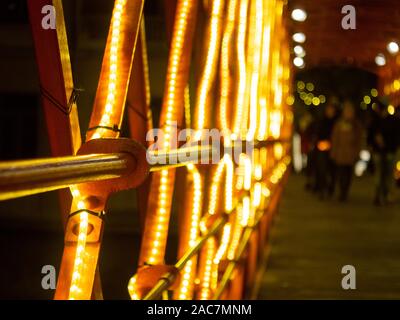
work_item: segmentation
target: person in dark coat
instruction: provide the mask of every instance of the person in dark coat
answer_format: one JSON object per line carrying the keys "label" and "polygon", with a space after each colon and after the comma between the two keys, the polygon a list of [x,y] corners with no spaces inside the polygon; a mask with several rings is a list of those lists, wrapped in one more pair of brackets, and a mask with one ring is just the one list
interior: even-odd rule
{"label": "person in dark coat", "polygon": [[372,123],[368,131],[367,141],[372,151],[373,158],[375,165],[375,189],[374,204],[379,206],[387,204],[390,187],[393,183],[394,175],[394,165],[396,152],[399,145],[399,133],[398,122],[396,118],[388,113],[388,109],[386,105],[379,101],[377,103],[378,107],[375,112]]}
{"label": "person in dark coat", "polygon": [[339,201],[347,201],[349,191],[351,184],[354,165],[358,159],[361,148],[362,138],[362,129],[361,124],[356,120],[354,107],[350,101],[346,101],[341,116],[335,124],[332,133],[332,145],[330,155],[336,166],[337,180],[340,191]]}
{"label": "person in dark coat", "polygon": [[300,130],[302,145],[302,151],[306,156],[307,160],[305,170],[306,181],[305,185],[305,189],[314,192],[316,191],[316,182],[315,178],[316,162],[316,148],[315,144],[316,136],[315,137],[316,129],[316,124],[317,122],[311,113],[307,112],[301,119],[300,123],[301,123]]}
{"label": "person in dark coat", "polygon": [[330,157],[331,143],[331,137],[337,114],[335,106],[332,104],[328,104],[325,108],[323,118],[318,121],[316,127],[316,188],[319,194],[320,199],[323,199],[327,196],[332,196],[335,182],[335,167],[334,163]]}

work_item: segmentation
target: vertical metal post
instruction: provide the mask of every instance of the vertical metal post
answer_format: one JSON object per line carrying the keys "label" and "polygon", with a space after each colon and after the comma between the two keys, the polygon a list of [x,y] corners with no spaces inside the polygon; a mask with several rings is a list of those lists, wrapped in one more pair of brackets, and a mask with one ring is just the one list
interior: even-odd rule
{"label": "vertical metal post", "polygon": [[[76,102],[77,93],[74,89],[66,31],[61,0],[27,0],[30,22],[33,38],[40,83],[41,96],[51,150],[53,156],[63,156],[75,154],[81,144],[81,139]],[[71,195],[68,189],[59,190],[59,196],[62,215],[62,221],[65,226],[71,203]],[[45,9],[52,7],[55,9],[55,13],[56,29],[44,29],[42,25],[42,21],[48,13]]]}

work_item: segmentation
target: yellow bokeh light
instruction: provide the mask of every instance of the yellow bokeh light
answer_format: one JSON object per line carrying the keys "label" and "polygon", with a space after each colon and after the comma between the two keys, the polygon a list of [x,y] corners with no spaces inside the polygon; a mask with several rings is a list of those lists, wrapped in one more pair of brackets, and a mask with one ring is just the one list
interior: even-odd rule
{"label": "yellow bokeh light", "polygon": [[297,88],[301,90],[304,90],[305,88],[305,83],[302,81],[298,81],[297,84]]}
{"label": "yellow bokeh light", "polygon": [[364,96],[363,100],[365,104],[370,104],[371,102],[371,98],[368,96]]}
{"label": "yellow bokeh light", "polygon": [[312,103],[313,105],[318,106],[320,103],[320,99],[318,97],[314,97],[313,99],[312,97]]}
{"label": "yellow bokeh light", "polygon": [[395,91],[400,90],[400,80],[397,80],[397,79],[393,81],[393,88]]}
{"label": "yellow bokeh light", "polygon": [[295,100],[294,96],[293,95],[289,95],[286,99],[287,106],[288,105],[290,106],[294,104]]}
{"label": "yellow bokeh light", "polygon": [[313,91],[314,89],[315,88],[313,83],[307,83],[306,85],[306,89],[309,91]]}

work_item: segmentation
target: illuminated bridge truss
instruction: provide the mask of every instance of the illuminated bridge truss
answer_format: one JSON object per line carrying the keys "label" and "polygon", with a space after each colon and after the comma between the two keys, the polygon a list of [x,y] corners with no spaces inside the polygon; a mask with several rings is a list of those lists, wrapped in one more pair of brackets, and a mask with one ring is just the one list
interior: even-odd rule
{"label": "illuminated bridge truss", "polygon": [[[146,159],[146,134],[152,127],[150,89],[143,11],[144,0],[115,0],[98,86],[85,142],[81,142],[76,99],[71,70],[61,0],[28,0],[29,11],[38,65],[44,110],[53,158],[0,163],[0,200],[59,189],[62,217],[65,227],[65,243],[56,291],[54,299],[102,299],[102,293],[98,264],[107,200],[111,193],[137,187],[139,213],[143,223],[138,266],[132,265],[132,277],[127,285],[131,299],[239,299],[248,297],[263,259],[269,227],[278,203],[290,161],[290,145],[292,113],[286,102],[290,95],[290,53],[285,27],[285,3],[281,0],[165,0],[169,46],[169,55],[159,127],[165,131],[160,150],[170,158],[176,151],[172,141],[173,130],[192,127],[195,133],[189,137],[193,143],[202,140],[202,129],[217,128],[222,132],[221,142],[225,148],[245,142],[254,146],[252,154],[242,153],[235,162],[230,153],[221,153],[218,164],[198,165],[190,161],[174,164],[150,165]],[[178,257],[176,265],[165,265],[164,261],[174,190],[180,192]],[[55,5],[57,16],[56,30],[43,30],[41,8],[46,5]],[[120,138],[120,128],[124,114],[129,118],[131,138]],[[186,181],[184,186],[176,184],[176,170],[182,170]],[[191,71],[195,74],[195,81],[188,81]],[[200,14],[205,23],[195,23]],[[190,148],[205,150],[209,145]]]}

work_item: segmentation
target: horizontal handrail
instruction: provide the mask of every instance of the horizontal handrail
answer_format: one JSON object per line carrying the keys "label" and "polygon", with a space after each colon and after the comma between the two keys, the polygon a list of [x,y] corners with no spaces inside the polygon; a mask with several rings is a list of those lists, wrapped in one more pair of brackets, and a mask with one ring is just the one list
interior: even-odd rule
{"label": "horizontal handrail", "polygon": [[[121,152],[121,153],[94,154],[58,157],[27,160],[21,160],[0,162],[0,201],[61,189],[74,184],[117,178],[127,174],[132,170],[132,165],[129,166],[129,162],[135,161],[133,154]],[[219,158],[223,158],[224,150],[212,145],[194,145],[166,151],[148,151],[147,156],[149,161],[148,168],[150,172],[185,166],[190,163],[196,163],[204,154],[209,160],[219,151]],[[255,143],[256,147],[287,142],[279,140],[261,142]],[[158,159],[165,159],[160,164]],[[189,156],[182,157],[184,154]]]}
{"label": "horizontal handrail", "polygon": [[[153,172],[172,168],[184,166],[190,163],[194,163],[198,162],[201,157],[205,157],[207,160],[211,159],[212,155],[219,151],[219,149],[211,145],[195,145],[191,146],[187,146],[169,150],[167,151],[147,151],[147,159],[150,163],[150,172]],[[158,163],[156,162],[161,159],[164,160],[163,163]],[[220,154],[219,159],[222,158]]]}
{"label": "horizontal handrail", "polygon": [[64,188],[74,184],[109,179],[119,177],[129,172],[132,158],[128,153],[116,153],[114,154],[95,154],[26,160],[0,162],[0,200],[10,199]]}
{"label": "horizontal handrail", "polygon": [[[46,158],[27,160],[21,160],[0,162],[0,201],[10,199],[61,189],[76,184],[117,178],[132,172],[132,162],[136,160],[133,155],[129,153],[122,152],[120,153],[107,153]],[[162,163],[148,164],[149,171],[153,172],[176,167],[181,167],[198,160],[197,155],[202,152],[207,152],[211,156],[216,149],[211,146],[206,145],[159,152],[149,152],[147,157],[151,160],[165,156],[166,158],[166,163]],[[189,152],[197,156],[188,158],[183,159],[178,156]],[[176,163],[177,160],[181,162]]]}

